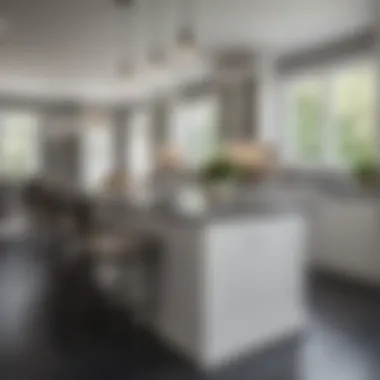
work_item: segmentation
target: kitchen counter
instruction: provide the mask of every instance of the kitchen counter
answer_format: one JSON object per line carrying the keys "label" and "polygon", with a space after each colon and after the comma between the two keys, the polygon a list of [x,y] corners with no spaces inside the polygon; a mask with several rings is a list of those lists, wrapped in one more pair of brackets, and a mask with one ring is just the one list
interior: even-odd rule
{"label": "kitchen counter", "polygon": [[315,233],[315,245],[313,257],[313,264],[319,268],[363,283],[378,286],[380,282],[380,192],[358,188],[345,191],[323,192],[323,199],[316,214]]}
{"label": "kitchen counter", "polygon": [[294,210],[235,209],[223,214],[213,214],[197,221],[181,223],[161,211],[146,221],[145,226],[154,230],[163,238],[165,249],[164,254],[159,315],[150,322],[151,327],[169,344],[202,368],[212,368],[254,350],[259,350],[302,331],[305,321],[304,301],[303,297],[307,232],[306,218]]}
{"label": "kitchen counter", "polygon": [[[152,232],[163,240],[163,249],[159,275],[157,313],[142,317],[141,322],[146,324],[169,345],[201,368],[213,368],[253,351],[260,351],[302,331],[305,325],[304,279],[308,233],[307,213],[308,209],[308,196],[302,196],[293,189],[266,188],[254,188],[235,198],[235,202],[215,203],[203,213],[186,214],[171,205],[142,206],[132,205],[126,198],[102,197],[91,197],[94,203],[106,208],[116,207],[120,211],[123,222]],[[115,220],[115,212],[110,212],[111,219]],[[176,204],[173,198],[171,204]]]}
{"label": "kitchen counter", "polygon": [[376,200],[380,198],[380,188],[373,188],[369,187],[367,188],[354,183],[343,186],[335,186],[325,187],[320,190],[326,196],[337,198],[341,198],[342,200],[355,198],[360,199],[367,199],[371,200],[372,199]]}
{"label": "kitchen counter", "polygon": [[235,219],[254,218],[258,218],[285,215],[293,214],[295,213],[302,214],[306,212],[306,210],[301,204],[297,205],[284,202],[280,203],[268,204],[261,202],[255,202],[257,203],[243,204],[236,203],[212,207],[199,215],[193,215],[184,213],[171,207],[157,206],[150,210],[149,211],[157,217],[167,220],[169,222],[202,226],[209,223],[228,221]]}

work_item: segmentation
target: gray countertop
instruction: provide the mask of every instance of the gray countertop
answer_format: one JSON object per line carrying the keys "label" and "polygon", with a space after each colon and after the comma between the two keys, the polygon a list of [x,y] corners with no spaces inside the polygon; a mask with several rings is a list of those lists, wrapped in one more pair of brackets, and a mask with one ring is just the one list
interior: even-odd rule
{"label": "gray countertop", "polygon": [[253,202],[250,204],[237,202],[211,207],[199,215],[188,215],[179,211],[172,207],[156,206],[151,211],[153,216],[166,223],[174,223],[180,225],[189,225],[202,226],[211,223],[217,223],[234,219],[259,218],[276,217],[286,215],[292,215],[296,214],[303,215],[306,209],[301,203],[297,204],[290,202],[285,202],[274,201],[272,202]]}
{"label": "gray countertop", "polygon": [[343,199],[350,199],[355,198],[357,199],[380,200],[380,188],[375,188],[361,186],[355,183],[348,184],[337,186],[324,186],[319,189],[323,194],[327,196],[332,197]]}
{"label": "gray countertop", "polygon": [[141,207],[129,201],[127,197],[94,197],[93,200],[100,205],[104,202],[110,207],[116,206],[117,210],[126,215],[130,222],[154,219],[157,223],[174,224],[180,226],[189,226],[200,227],[210,223],[221,222],[232,219],[272,217],[295,214],[304,215],[313,207],[316,192],[300,189],[281,187],[275,187],[246,189],[241,194],[237,194],[234,199],[230,200],[215,202],[210,202],[204,211],[198,214],[194,214],[182,212],[176,205],[175,199],[167,199],[151,206]]}

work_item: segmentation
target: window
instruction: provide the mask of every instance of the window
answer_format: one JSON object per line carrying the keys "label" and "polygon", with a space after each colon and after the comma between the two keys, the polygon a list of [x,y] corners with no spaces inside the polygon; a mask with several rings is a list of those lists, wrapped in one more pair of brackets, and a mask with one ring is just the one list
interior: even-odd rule
{"label": "window", "polygon": [[113,148],[113,131],[109,122],[106,118],[99,118],[98,121],[95,117],[94,120],[89,127],[85,127],[83,132],[82,141],[83,162],[82,163],[84,185],[87,190],[94,191],[98,191],[104,188],[105,182],[112,172],[114,163]]}
{"label": "window", "polygon": [[196,169],[217,154],[219,143],[217,116],[217,105],[215,99],[204,99],[180,105],[174,113],[172,119],[170,136],[173,147],[179,151],[186,166],[192,169]]}
{"label": "window", "polygon": [[307,162],[317,162],[321,160],[323,155],[323,125],[324,121],[325,107],[323,95],[323,87],[320,81],[316,80],[306,80],[297,84],[294,88],[294,96],[293,100],[295,109],[295,125],[297,141],[295,145],[296,149],[296,153],[299,158]]}
{"label": "window", "polygon": [[375,67],[368,62],[354,64],[332,70],[319,75],[304,76],[291,81],[287,88],[286,111],[288,123],[288,149],[289,155],[294,162],[306,165],[336,165],[342,167],[348,167],[358,161],[372,156],[374,152],[374,137],[375,104],[376,92]]}
{"label": "window", "polygon": [[40,168],[40,157],[39,120],[36,114],[25,112],[8,111],[6,112],[0,112],[0,171],[1,175],[7,178],[18,179],[26,179],[36,174]]}
{"label": "window", "polygon": [[374,70],[370,70],[366,67],[357,67],[359,68],[345,70],[339,73],[334,84],[334,97],[336,106],[334,123],[339,137],[338,155],[343,161],[351,164],[372,155],[374,150],[373,142],[375,137],[374,135],[375,89],[375,74]]}
{"label": "window", "polygon": [[128,175],[135,181],[144,181],[150,174],[153,169],[153,150],[151,138],[151,117],[149,113],[145,111],[138,111],[133,114],[128,127],[127,143],[129,148],[127,150]]}

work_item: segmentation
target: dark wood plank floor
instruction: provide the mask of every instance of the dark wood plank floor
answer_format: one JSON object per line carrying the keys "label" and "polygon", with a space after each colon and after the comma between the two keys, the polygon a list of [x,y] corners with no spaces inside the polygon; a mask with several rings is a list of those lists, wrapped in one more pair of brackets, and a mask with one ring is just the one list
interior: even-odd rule
{"label": "dark wood plank floor", "polygon": [[54,299],[53,291],[55,284],[48,258],[49,253],[40,245],[31,241],[30,237],[13,243],[2,241],[0,245],[0,380],[7,380],[105,379],[146,380],[176,379],[193,380],[246,380],[380,380],[380,298],[376,292],[371,292],[318,275],[311,278],[309,288],[309,325],[305,334],[301,338],[245,359],[240,363],[213,373],[200,373],[184,360],[171,352],[150,334],[132,324],[124,312],[103,304],[99,306],[93,317],[99,322],[79,336],[70,336],[71,330],[64,325],[70,323],[64,318],[56,318],[62,299]]}

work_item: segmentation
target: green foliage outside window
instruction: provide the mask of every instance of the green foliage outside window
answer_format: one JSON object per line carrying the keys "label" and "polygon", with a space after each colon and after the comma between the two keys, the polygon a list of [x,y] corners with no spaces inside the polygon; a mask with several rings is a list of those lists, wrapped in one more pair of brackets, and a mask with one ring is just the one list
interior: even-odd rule
{"label": "green foliage outside window", "polygon": [[318,162],[322,157],[323,152],[322,139],[322,128],[324,113],[324,107],[321,88],[317,83],[309,82],[311,83],[305,82],[297,88],[296,102],[298,143],[298,154],[301,159],[310,162]]}
{"label": "green foliage outside window", "polygon": [[[329,149],[333,149],[335,157],[341,164],[350,167],[360,162],[372,160],[374,151],[374,131],[376,88],[375,72],[371,66],[366,64],[338,71],[320,79],[307,79],[298,83],[293,93],[296,128],[296,151],[298,159],[302,162],[311,163],[320,163],[324,161],[327,152],[332,153]],[[330,147],[326,146],[331,142]]]}
{"label": "green foliage outside window", "polygon": [[336,123],[340,134],[340,139],[339,154],[343,161],[350,165],[360,162],[370,160],[373,154],[374,129],[375,91],[375,80],[373,72],[367,68],[351,70],[342,74],[337,82],[336,89],[337,113]]}

